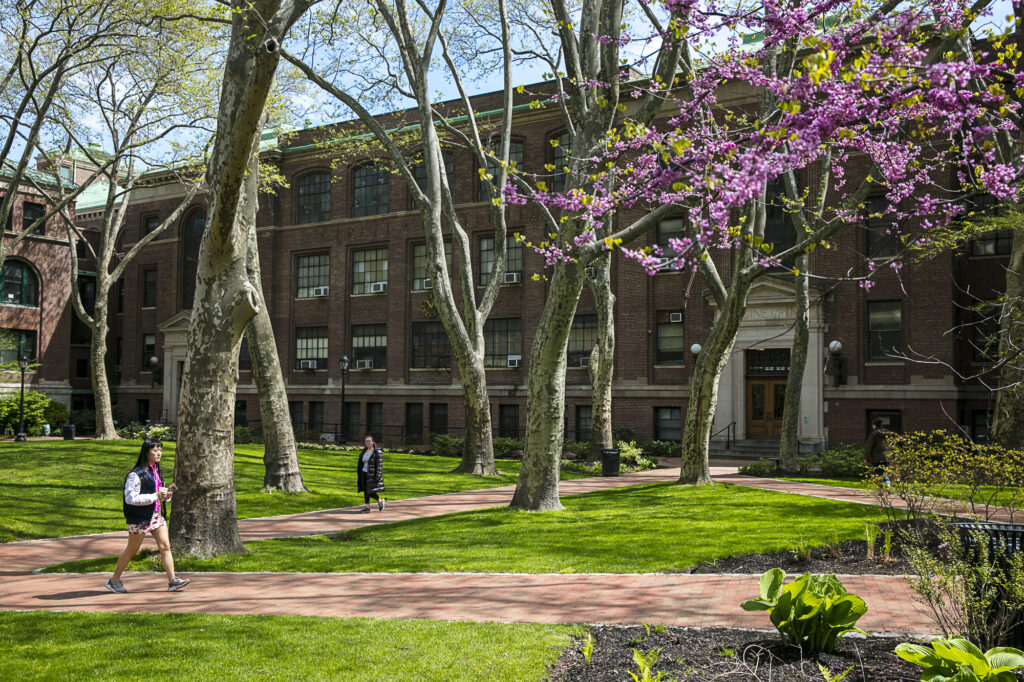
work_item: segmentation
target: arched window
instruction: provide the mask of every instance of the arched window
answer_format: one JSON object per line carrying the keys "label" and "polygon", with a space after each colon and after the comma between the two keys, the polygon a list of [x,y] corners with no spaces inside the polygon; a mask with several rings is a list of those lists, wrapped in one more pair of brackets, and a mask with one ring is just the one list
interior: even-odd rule
{"label": "arched window", "polygon": [[38,306],[38,280],[34,272],[26,263],[7,259],[4,264],[0,276],[0,303],[9,305]]}
{"label": "arched window", "polygon": [[354,171],[353,216],[358,217],[388,213],[389,181],[389,173],[372,165],[359,167]]}
{"label": "arched window", "polygon": [[[488,161],[486,171],[486,173],[492,176],[492,180],[481,179],[479,189],[479,200],[485,200],[491,198],[491,187],[499,194],[504,187],[498,187],[493,184],[497,182],[498,170],[498,165]],[[509,154],[509,164],[512,169],[521,174],[524,168],[524,145],[522,141],[510,141]],[[490,150],[491,152],[500,155],[501,150],[500,145],[500,140],[495,139]]]}
{"label": "arched window", "polygon": [[569,151],[570,137],[568,133],[564,133],[551,139],[552,145],[552,163],[555,168],[549,186],[553,192],[565,192],[566,178],[567,173],[564,169],[569,166]]}
{"label": "arched window", "polygon": [[297,183],[297,201],[298,211],[297,220],[299,224],[318,222],[331,219],[331,211],[330,195],[331,187],[331,175],[323,172],[316,172],[301,177]]}
{"label": "arched window", "polygon": [[206,209],[198,209],[188,214],[183,224],[182,237],[182,264],[181,309],[191,309],[195,295],[200,245],[204,233],[206,218]]}
{"label": "arched window", "polygon": [[[413,172],[414,178],[421,191],[426,192],[428,181],[426,167],[421,160],[413,165]],[[454,192],[454,183],[453,179],[454,169],[454,158],[452,152],[443,152],[442,155],[448,185],[451,191]],[[416,208],[415,203],[410,193],[409,202],[409,208],[412,209]]]}

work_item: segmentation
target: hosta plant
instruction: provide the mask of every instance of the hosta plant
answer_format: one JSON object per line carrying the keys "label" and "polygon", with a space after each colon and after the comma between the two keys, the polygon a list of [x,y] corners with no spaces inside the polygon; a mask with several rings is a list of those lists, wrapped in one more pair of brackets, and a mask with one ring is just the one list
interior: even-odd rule
{"label": "hosta plant", "polygon": [[1017,678],[1012,671],[1024,667],[1024,652],[1011,647],[996,647],[984,652],[964,638],[954,636],[947,639],[936,638],[931,641],[931,648],[917,644],[903,643],[896,647],[896,654],[905,660],[923,668],[921,678],[922,682],[1016,682]]}
{"label": "hosta plant", "polygon": [[805,654],[833,651],[839,636],[850,632],[864,633],[854,625],[867,611],[866,603],[860,597],[848,593],[835,575],[806,574],[785,585],[786,574],[781,568],[775,568],[766,572],[760,579],[760,594],[758,598],[744,601],[740,606],[747,611],[768,610],[771,621],[787,644],[800,647]]}

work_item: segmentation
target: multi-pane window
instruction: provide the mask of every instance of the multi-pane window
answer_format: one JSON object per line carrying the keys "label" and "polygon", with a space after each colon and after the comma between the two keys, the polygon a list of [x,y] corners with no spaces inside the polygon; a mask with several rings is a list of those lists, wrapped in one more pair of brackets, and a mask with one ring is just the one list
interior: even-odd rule
{"label": "multi-pane window", "polygon": [[970,341],[972,348],[972,360],[976,362],[994,362],[998,355],[1001,307],[996,305],[988,305],[975,310],[973,314],[974,319],[971,325],[970,336]]}
{"label": "multi-pane window", "polygon": [[596,343],[597,335],[597,315],[576,315],[573,320],[569,336],[567,350],[567,363],[569,367],[587,366],[592,349]]}
{"label": "multi-pane window", "polygon": [[575,440],[582,442],[589,441],[591,437],[592,425],[592,405],[576,405],[576,429]]}
{"label": "multi-pane window", "polygon": [[681,416],[681,407],[654,407],[654,424],[655,440],[666,441],[680,441],[682,433]]}
{"label": "multi-pane window", "polygon": [[406,403],[405,416],[405,441],[409,444],[418,444],[422,443],[423,431],[423,403]]}
{"label": "multi-pane window", "polygon": [[977,443],[987,443],[989,439],[989,434],[992,416],[992,412],[987,410],[973,410],[971,424],[971,438]]}
{"label": "multi-pane window", "polygon": [[142,218],[142,235],[144,236],[149,234],[155,230],[161,223],[161,218],[157,215],[150,215]]}
{"label": "multi-pane window", "polygon": [[31,232],[29,234],[41,235],[45,234],[45,223],[41,222],[37,225],[35,224],[45,215],[46,211],[44,206],[40,204],[25,202],[23,205],[23,213],[22,230]]}
{"label": "multi-pane window", "polygon": [[872,301],[867,303],[869,341],[868,360],[890,360],[892,356],[902,352],[903,344],[902,317],[902,306],[901,301]]}
{"label": "multi-pane window", "polygon": [[499,437],[506,438],[519,438],[519,406],[514,404],[503,404],[499,406]]}
{"label": "multi-pane window", "polygon": [[670,239],[681,240],[684,236],[685,218],[680,216],[666,219],[659,222],[656,229],[656,245],[661,248],[663,261],[665,271],[673,271],[671,267],[668,267],[668,262],[680,254],[670,245]]}
{"label": "multi-pane window", "polygon": [[379,248],[353,252],[353,281],[352,294],[383,293],[387,291],[388,266],[388,248]]}
{"label": "multi-pane window", "polygon": [[[479,200],[486,200],[492,197],[492,191],[499,195],[503,188],[495,185],[498,180],[498,164],[488,160],[486,167],[486,174],[491,175],[491,180],[481,178],[479,189]],[[524,146],[522,142],[512,141],[510,145],[509,156],[509,170],[522,173],[524,161]],[[500,143],[496,143],[490,150],[494,154],[500,155],[501,150]]]}
{"label": "multi-pane window", "polygon": [[194,211],[188,215],[183,224],[182,265],[182,299],[181,308],[186,309],[191,309],[194,299],[200,246],[206,222],[206,212],[203,208]]}
{"label": "multi-pane window", "polygon": [[302,176],[297,183],[297,223],[302,224],[329,220],[331,216],[331,177],[329,173],[318,172]]}
{"label": "multi-pane window", "polygon": [[970,240],[970,255],[973,257],[984,256],[1001,256],[1011,254],[1014,232],[1013,230],[995,230],[983,234]]}
{"label": "multi-pane window", "polygon": [[297,287],[296,298],[304,298],[326,296],[329,292],[330,270],[330,257],[328,253],[297,257]]}
{"label": "multi-pane window", "polygon": [[37,332],[33,330],[3,329],[0,332],[0,362],[6,363],[17,362],[23,355],[31,362],[37,358]]}
{"label": "multi-pane window", "polygon": [[517,317],[508,319],[488,319],[485,323],[484,331],[485,343],[485,367],[520,367],[521,359],[522,323]]}
{"label": "multi-pane window", "polygon": [[784,180],[777,178],[768,184],[766,190],[765,223],[764,242],[775,245],[771,253],[776,255],[795,244],[796,234],[791,217],[786,209]]}
{"label": "multi-pane window", "polygon": [[436,321],[430,322],[418,322],[412,324],[412,368],[447,368],[450,363],[450,343],[446,333],[441,323]]}
{"label": "multi-pane window", "polygon": [[[506,273],[504,283],[516,283],[522,280],[523,260],[523,244],[516,241],[515,236],[507,236],[506,241]],[[494,270],[495,260],[494,237],[485,237],[480,240],[480,286],[487,286]]]}
{"label": "multi-pane window", "polygon": [[867,238],[866,252],[868,257],[879,258],[886,258],[896,256],[900,253],[902,245],[899,235],[899,226],[896,222],[887,197],[879,195],[867,198],[867,215],[865,219]]}
{"label": "multi-pane window", "polygon": [[565,192],[567,173],[566,169],[569,165],[569,149],[570,137],[568,133],[564,133],[552,140],[558,144],[552,145],[552,163],[554,167],[553,175],[549,185],[552,192]]}
{"label": "multi-pane window", "polygon": [[324,403],[321,401],[311,401],[309,404],[309,429],[315,432],[319,432],[323,431],[324,417]]}
{"label": "multi-pane window", "polygon": [[682,311],[658,311],[657,316],[657,337],[656,364],[681,364],[685,362],[686,352],[684,334],[683,315]]}
{"label": "multi-pane window", "polygon": [[303,415],[304,413],[302,401],[288,401],[291,422],[294,429],[301,430],[303,425]]}
{"label": "multi-pane window", "polygon": [[352,362],[351,367],[358,370],[363,369],[386,369],[386,351],[387,341],[385,324],[361,324],[352,326],[352,337],[351,341],[352,355]]}
{"label": "multi-pane window", "polygon": [[0,272],[0,303],[11,305],[38,306],[38,280],[31,268],[25,263],[18,261],[6,260]]}
{"label": "multi-pane window", "polygon": [[383,423],[383,403],[379,402],[368,402],[366,405],[366,433],[372,435],[378,441],[382,439]]}
{"label": "multi-pane window", "polygon": [[144,334],[142,338],[141,359],[141,371],[154,371],[155,365],[152,360],[156,357],[156,334]]}
{"label": "multi-pane window", "polygon": [[[426,244],[418,244],[413,246],[413,283],[412,287],[414,291],[424,290],[433,288],[433,282],[431,282],[427,265],[428,260]],[[447,267],[450,277],[452,270],[452,246],[450,242],[445,242],[444,248]]]}
{"label": "multi-pane window", "polygon": [[296,369],[327,369],[328,341],[327,327],[321,326],[319,327],[300,327],[296,329]]}
{"label": "multi-pane window", "polygon": [[429,426],[429,431],[433,434],[446,434],[448,431],[448,405],[445,403],[430,403]]}
{"label": "multi-pane window", "polygon": [[388,213],[389,181],[389,175],[387,171],[372,165],[367,165],[354,170],[354,188],[353,195],[354,199],[353,216],[358,217]]}
{"label": "multi-pane window", "polygon": [[[415,164],[413,168],[413,174],[416,182],[421,191],[427,192],[427,172],[425,164],[421,162]],[[454,159],[450,152],[444,152],[442,155],[449,189],[453,186]],[[410,195],[410,208],[413,208],[414,201]]]}
{"label": "multi-pane window", "polygon": [[143,283],[143,307],[155,307],[157,303],[157,269],[148,269],[143,271],[142,275]]}

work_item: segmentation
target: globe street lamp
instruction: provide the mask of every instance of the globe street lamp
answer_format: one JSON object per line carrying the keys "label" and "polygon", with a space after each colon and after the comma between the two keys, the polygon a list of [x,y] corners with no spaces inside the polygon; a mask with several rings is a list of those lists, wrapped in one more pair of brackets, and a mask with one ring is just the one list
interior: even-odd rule
{"label": "globe street lamp", "polygon": [[[346,377],[350,361],[348,355],[342,355],[339,361],[341,373],[341,402],[340,425],[340,436],[337,440],[342,441],[347,440],[346,422],[345,385]],[[339,441],[339,445],[344,443]]]}
{"label": "globe street lamp", "polygon": [[696,360],[702,349],[702,346],[698,343],[694,343],[690,348],[690,352]]}
{"label": "globe street lamp", "polygon": [[24,426],[24,393],[25,373],[28,366],[28,356],[22,355],[18,361],[21,374],[20,406],[19,413],[19,428],[15,438],[15,442],[25,442],[26,438]]}

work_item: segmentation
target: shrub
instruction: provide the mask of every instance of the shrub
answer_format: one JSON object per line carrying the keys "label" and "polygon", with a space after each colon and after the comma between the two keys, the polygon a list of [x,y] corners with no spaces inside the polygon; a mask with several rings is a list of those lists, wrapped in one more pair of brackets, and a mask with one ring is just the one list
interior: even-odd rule
{"label": "shrub", "polygon": [[297,442],[295,446],[299,449],[304,449],[330,451],[345,452],[359,452],[362,448],[362,444],[347,446],[326,443],[310,442]]}
{"label": "shrub", "polygon": [[679,456],[681,453],[681,447],[680,443],[673,441],[651,441],[644,446],[644,452],[655,457],[668,457]]}
{"label": "shrub", "polygon": [[612,435],[613,441],[636,441],[635,431],[632,427],[624,426],[614,426],[612,429]]}
{"label": "shrub", "polygon": [[45,423],[50,424],[53,428],[59,427],[65,423],[68,417],[68,410],[66,405],[58,401],[50,400],[44,410],[44,415]]}
{"label": "shrub", "polygon": [[1014,682],[1018,679],[1012,671],[1024,667],[1024,651],[1007,647],[992,648],[984,653],[967,640],[959,637],[951,637],[947,639],[937,638],[931,640],[931,648],[911,643],[902,643],[894,649],[898,656],[909,662],[922,667],[922,680],[956,680],[966,682]]}
{"label": "shrub", "polygon": [[432,448],[435,455],[455,457],[461,456],[463,447],[463,438],[446,434],[432,434],[431,439]]}
{"label": "shrub", "polygon": [[741,605],[745,611],[768,611],[772,622],[780,632],[784,643],[801,648],[803,655],[812,655],[821,652],[832,653],[839,637],[850,632],[866,633],[854,626],[868,609],[862,598],[848,593],[835,575],[806,574],[783,586],[786,575],[782,569],[775,568],[766,572],[760,579],[760,597],[744,601]]}
{"label": "shrub", "polygon": [[524,445],[524,441],[520,439],[505,438],[499,437],[497,438],[492,438],[494,457],[501,459],[521,458]]}
{"label": "shrub", "polygon": [[863,460],[864,456],[862,447],[854,444],[847,444],[831,448],[822,455],[820,466],[821,472],[827,476],[850,477],[859,477],[863,475],[865,470]]}
{"label": "shrub", "polygon": [[571,471],[594,475],[600,472],[602,463],[598,462],[589,463],[575,460],[562,459],[560,463],[562,470]]}
{"label": "shrub", "polygon": [[138,422],[133,422],[116,431],[121,438],[132,440],[141,440],[148,439],[172,442],[176,440],[176,426],[170,425],[164,425],[142,424]]}
{"label": "shrub", "polygon": [[569,440],[563,442],[563,451],[572,455],[572,458],[580,460],[585,460],[588,458],[589,454],[590,443],[585,441],[567,441]]}
{"label": "shrub", "polygon": [[234,428],[234,444],[245,444],[254,442],[253,437],[253,430],[247,426],[236,425]]}
{"label": "shrub", "polygon": [[757,461],[743,466],[738,469],[738,474],[761,477],[771,477],[777,474],[777,461],[765,458],[759,458]]}
{"label": "shrub", "polygon": [[620,471],[629,472],[655,468],[657,465],[657,460],[643,456],[643,450],[633,441],[627,442],[623,441],[619,441],[614,444],[620,451]]}
{"label": "shrub", "polygon": [[821,461],[819,455],[806,455],[797,457],[797,473],[804,474],[810,473],[814,469],[818,467]]}
{"label": "shrub", "polygon": [[68,418],[69,423],[74,424],[77,434],[92,433],[95,431],[95,411],[87,409],[80,409],[71,411]]}
{"label": "shrub", "polygon": [[[51,401],[42,393],[34,391],[26,391],[24,398],[24,421],[26,433],[33,435],[40,433],[42,423],[46,423],[46,411]],[[20,392],[6,395],[0,401],[0,427],[5,431],[16,432],[19,426],[20,404]]]}

